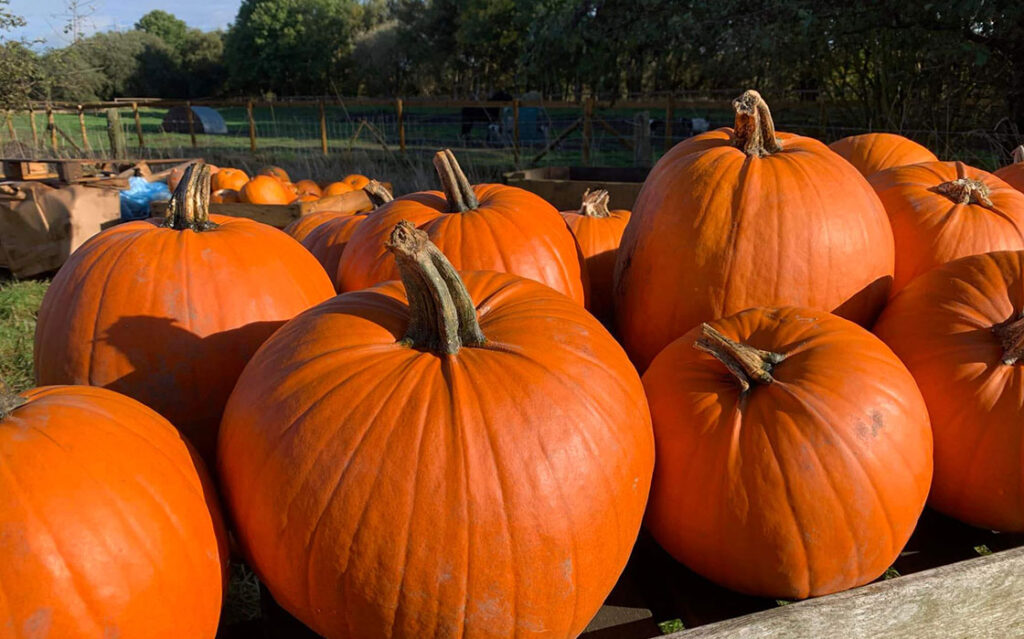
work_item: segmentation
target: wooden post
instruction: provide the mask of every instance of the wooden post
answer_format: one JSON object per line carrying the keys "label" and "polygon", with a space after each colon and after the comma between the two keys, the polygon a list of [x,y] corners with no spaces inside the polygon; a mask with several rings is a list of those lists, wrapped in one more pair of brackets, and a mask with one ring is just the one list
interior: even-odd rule
{"label": "wooden post", "polygon": [[91,148],[87,133],[84,114],[84,110],[82,104],[77,106],[79,124],[80,126],[80,132],[83,146],[82,148],[86,151],[90,151]]}
{"label": "wooden post", "polygon": [[55,120],[52,106],[47,105],[46,109],[47,119],[47,126],[50,133],[51,143],[52,149],[55,155],[59,152],[57,134]]}
{"label": "wooden post", "polygon": [[324,101],[321,99],[318,104],[319,112],[322,152],[325,156],[328,155],[328,141],[326,123]]}
{"label": "wooden post", "polygon": [[399,145],[400,151],[404,154],[406,150],[406,145],[404,123],[404,116],[403,103],[402,99],[399,98],[395,100],[395,105],[397,120],[397,125],[399,140]]}
{"label": "wooden post", "polygon": [[513,127],[513,144],[514,164],[517,169],[519,167],[520,153],[520,138],[519,113],[520,103],[518,99],[514,99],[512,103]]}
{"label": "wooden post", "polygon": [[650,115],[648,111],[643,111],[634,115],[634,166],[641,167],[649,167],[651,163],[652,149],[650,131]]}
{"label": "wooden post", "polygon": [[665,115],[665,129],[664,151],[668,152],[672,146],[673,138],[673,133],[674,103],[674,98],[670,95],[666,106]]}
{"label": "wooden post", "polygon": [[135,125],[139,146],[141,148],[145,148],[145,144],[139,111],[137,103],[133,101],[132,106]]}
{"label": "wooden post", "polygon": [[582,151],[582,166],[590,166],[591,156],[592,124],[592,117],[594,105],[593,98],[588,97],[584,100],[582,121],[583,129],[582,134],[583,138]]}
{"label": "wooden post", "polygon": [[10,110],[6,110],[6,121],[10,138],[12,142],[17,142],[18,140],[15,128],[14,129],[12,114]]}
{"label": "wooden post", "polygon": [[29,111],[29,117],[33,143],[33,148],[38,148],[39,144],[38,139],[38,133],[36,123],[34,116],[34,111],[30,106]]}
{"label": "wooden post", "polygon": [[111,108],[106,110],[107,124],[107,131],[110,144],[111,155],[116,159],[127,157],[124,131],[121,124],[119,112],[116,108]]}
{"label": "wooden post", "polygon": [[250,149],[251,152],[255,152],[257,148],[256,137],[256,130],[253,113],[253,104],[251,100],[247,104],[247,114],[249,127]]}
{"label": "wooden post", "polygon": [[192,149],[197,147],[197,142],[194,124],[194,114],[193,116],[191,101],[186,101],[188,129],[190,136]]}

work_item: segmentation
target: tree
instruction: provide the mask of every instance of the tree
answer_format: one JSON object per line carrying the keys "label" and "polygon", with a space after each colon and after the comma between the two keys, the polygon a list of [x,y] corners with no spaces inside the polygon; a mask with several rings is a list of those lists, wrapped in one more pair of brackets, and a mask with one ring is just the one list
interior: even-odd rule
{"label": "tree", "polygon": [[36,56],[23,40],[9,40],[4,33],[25,25],[25,19],[8,11],[9,0],[0,0],[0,108],[9,109],[22,107],[42,82],[42,73]]}
{"label": "tree", "polygon": [[90,18],[95,14],[96,10],[95,5],[92,0],[64,0],[65,4],[65,12],[60,16],[65,18],[65,24],[63,28],[63,33],[71,37],[71,42],[75,43],[85,37],[85,33],[92,24]]}
{"label": "tree", "polygon": [[170,13],[160,10],[153,10],[140,18],[135,25],[135,29],[157,36],[174,49],[180,50],[185,43],[188,30],[187,24]]}

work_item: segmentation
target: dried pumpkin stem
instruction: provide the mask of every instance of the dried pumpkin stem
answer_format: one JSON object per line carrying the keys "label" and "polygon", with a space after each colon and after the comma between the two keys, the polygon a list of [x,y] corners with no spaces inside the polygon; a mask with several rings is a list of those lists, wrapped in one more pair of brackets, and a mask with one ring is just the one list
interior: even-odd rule
{"label": "dried pumpkin stem", "polygon": [[732,340],[705,322],[701,327],[701,335],[693,345],[696,349],[710,354],[720,361],[738,381],[743,392],[748,391],[753,384],[771,384],[774,380],[771,374],[773,366],[784,360],[784,355],[755,348]]}
{"label": "dried pumpkin stem", "polygon": [[609,195],[608,191],[603,189],[593,190],[588,189],[583,195],[581,206],[578,212],[581,215],[589,217],[604,218],[611,216],[608,204],[609,200]]}
{"label": "dried pumpkin stem", "polygon": [[192,164],[187,167],[181,180],[177,186],[168,205],[164,223],[166,227],[181,230],[189,229],[195,231],[202,231],[214,228],[218,225],[209,220],[209,214],[211,171],[208,165],[201,161]]}
{"label": "dried pumpkin stem", "polygon": [[434,157],[433,162],[439,176],[448,205],[448,212],[457,213],[475,209],[479,206],[474,190],[458,163],[454,155],[449,148],[436,153]]}
{"label": "dried pumpkin stem", "polygon": [[428,235],[404,219],[396,225],[386,246],[395,256],[406,291],[410,309],[410,321],[403,342],[412,347],[431,351],[440,354],[456,354],[463,346],[479,346],[486,341],[478,322],[474,304],[458,273],[440,250],[429,240]]}
{"label": "dried pumpkin stem", "polygon": [[763,157],[781,151],[782,147],[781,141],[777,139],[773,120],[768,106],[759,93],[753,90],[748,90],[732,102],[735,113],[734,134],[737,146],[749,156],[754,157]]}
{"label": "dried pumpkin stem", "polygon": [[980,180],[968,178],[959,178],[933,187],[934,192],[944,195],[957,204],[980,204],[990,207],[994,205],[989,198],[990,188]]}
{"label": "dried pumpkin stem", "polygon": [[367,195],[374,207],[377,208],[393,200],[393,196],[390,190],[383,184],[375,180],[370,180],[368,184],[362,188]]}
{"label": "dried pumpkin stem", "polygon": [[1003,354],[1001,360],[1004,365],[1014,365],[1020,362],[1024,361],[1024,317],[1008,321],[993,327],[992,331],[1000,341],[1003,348]]}
{"label": "dried pumpkin stem", "polygon": [[1019,145],[1012,153],[1012,159],[1013,163],[1024,163],[1024,145]]}
{"label": "dried pumpkin stem", "polygon": [[4,419],[10,415],[13,411],[27,402],[27,400],[11,390],[4,380],[0,378],[0,420]]}

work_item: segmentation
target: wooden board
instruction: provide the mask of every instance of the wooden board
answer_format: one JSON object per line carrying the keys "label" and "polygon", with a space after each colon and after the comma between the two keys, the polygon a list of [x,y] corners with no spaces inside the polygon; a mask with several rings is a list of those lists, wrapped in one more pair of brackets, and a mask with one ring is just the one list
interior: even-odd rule
{"label": "wooden board", "polygon": [[573,167],[545,167],[541,168],[505,173],[503,177],[505,183],[535,193],[560,210],[575,210],[579,208],[583,193],[589,189],[606,189],[609,193],[609,204],[612,209],[626,209],[631,210],[641,189],[648,170],[631,168]]}
{"label": "wooden board", "polygon": [[[372,203],[364,190],[360,189],[348,193],[320,198],[316,201],[282,205],[239,203],[211,203],[209,211],[213,214],[247,218],[282,229],[299,217],[319,211],[338,211],[353,212],[372,207]],[[167,202],[153,202],[150,206],[151,215],[161,216],[166,213]]]}

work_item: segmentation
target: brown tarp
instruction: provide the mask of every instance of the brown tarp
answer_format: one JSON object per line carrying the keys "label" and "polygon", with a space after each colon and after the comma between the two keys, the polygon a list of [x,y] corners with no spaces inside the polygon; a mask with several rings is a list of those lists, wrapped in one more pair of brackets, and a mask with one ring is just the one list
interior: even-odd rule
{"label": "brown tarp", "polygon": [[110,180],[88,185],[74,185],[56,188],[33,182],[9,182],[0,184],[0,267],[8,268],[15,277],[26,277],[56,270],[65,262],[70,253],[99,231],[120,221],[119,189],[126,188],[126,180]]}

